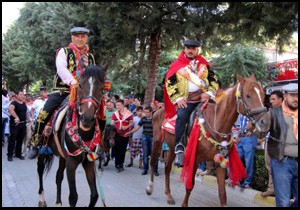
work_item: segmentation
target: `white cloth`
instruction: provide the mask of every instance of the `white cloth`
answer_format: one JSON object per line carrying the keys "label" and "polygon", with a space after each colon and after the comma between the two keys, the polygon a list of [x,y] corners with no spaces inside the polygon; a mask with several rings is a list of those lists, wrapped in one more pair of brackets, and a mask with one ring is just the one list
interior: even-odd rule
{"label": "white cloth", "polygon": [[67,67],[67,57],[65,53],[63,48],[61,48],[58,53],[56,59],[56,63],[57,73],[64,83],[70,86],[76,83],[76,81],[73,76],[70,72]]}
{"label": "white cloth", "polygon": [[40,98],[36,99],[32,105],[32,109],[34,109],[34,120],[36,120],[41,109],[42,107],[43,109],[45,102],[46,104],[47,99],[43,99]]}
{"label": "white cloth", "polygon": [[[132,139],[140,139],[142,138],[143,128],[144,127],[140,127],[139,130],[134,133],[133,134]],[[134,127],[136,127],[140,121],[141,119],[140,117],[136,116],[134,116],[133,119]]]}
{"label": "white cloth", "polygon": [[2,118],[9,118],[10,115],[8,111],[9,107],[9,98],[3,95],[2,96]]}

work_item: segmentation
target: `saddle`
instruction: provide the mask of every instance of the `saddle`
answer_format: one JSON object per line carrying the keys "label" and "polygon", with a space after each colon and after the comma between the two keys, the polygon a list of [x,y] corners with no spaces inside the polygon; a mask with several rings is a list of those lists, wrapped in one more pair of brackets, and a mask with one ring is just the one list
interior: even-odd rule
{"label": "saddle", "polygon": [[[204,118],[204,117],[202,113],[205,108],[206,108],[207,104],[206,102],[200,102],[194,109],[191,114],[188,122],[185,126],[185,131],[181,141],[183,145],[187,146],[188,137],[192,129],[194,122],[195,119],[198,118]],[[175,127],[177,116],[176,114],[174,117],[166,119],[163,121],[162,128],[163,129],[170,133],[175,134]],[[212,103],[216,103],[210,100],[209,102]]]}
{"label": "saddle", "polygon": [[47,138],[52,134],[50,133],[58,132],[58,131],[63,120],[68,110],[69,106],[68,99],[69,101],[69,95],[56,110],[55,110],[50,119],[46,125],[43,132],[43,136]]}

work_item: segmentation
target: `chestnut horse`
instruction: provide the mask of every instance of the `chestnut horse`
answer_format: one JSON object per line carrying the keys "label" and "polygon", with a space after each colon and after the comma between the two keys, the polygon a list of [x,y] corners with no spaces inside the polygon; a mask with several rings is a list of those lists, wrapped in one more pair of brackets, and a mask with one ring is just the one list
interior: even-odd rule
{"label": "chestnut horse", "polygon": [[[239,113],[249,117],[259,132],[267,132],[270,126],[270,117],[263,103],[265,94],[261,86],[256,80],[255,76],[253,75],[248,78],[244,78],[238,75],[237,76],[237,83],[221,101],[217,104],[209,103],[202,113],[205,120],[204,126],[206,131],[209,132],[214,140],[211,140],[204,135],[200,140],[196,142],[196,155],[193,167],[192,187],[188,189],[186,186],[186,194],[182,204],[183,207],[187,207],[189,198],[190,195],[195,183],[195,175],[199,163],[205,160],[210,161],[214,161],[214,155],[220,152],[220,143],[227,137],[231,135],[231,130],[237,118]],[[151,170],[150,179],[146,191],[148,195],[152,194],[154,183],[154,174],[153,176],[155,162],[158,157],[162,142],[162,126],[165,116],[165,108],[157,110],[153,117],[153,127],[154,143],[150,161]],[[170,173],[175,156],[174,152],[175,142],[175,135],[164,130],[164,137],[170,148],[169,156],[165,168],[165,195],[168,204],[174,205],[175,202],[171,194],[170,185]],[[217,164],[216,172],[219,196],[221,206],[226,206],[227,202],[225,186],[225,181],[226,169]],[[227,142],[229,146],[233,145],[229,142]],[[186,151],[189,149],[188,144]]]}
{"label": "chestnut horse", "polygon": [[43,178],[43,173],[50,170],[53,160],[53,154],[59,157],[59,167],[56,174],[57,195],[56,200],[56,206],[62,206],[61,195],[61,186],[64,175],[64,170],[66,169],[69,188],[69,205],[72,207],[76,206],[78,195],[76,188],[76,169],[81,162],[85,171],[87,180],[91,191],[89,207],[94,207],[99,197],[96,186],[96,178],[95,159],[94,152],[97,148],[101,139],[101,134],[97,118],[97,114],[103,94],[102,92],[104,85],[106,66],[101,68],[95,65],[89,65],[85,70],[79,79],[77,90],[76,104],[66,105],[66,114],[59,128],[55,124],[55,119],[52,126],[55,126],[54,132],[51,133],[46,143],[42,148],[48,152],[39,153],[38,160],[39,189],[39,207],[43,207],[47,205],[44,197]]}

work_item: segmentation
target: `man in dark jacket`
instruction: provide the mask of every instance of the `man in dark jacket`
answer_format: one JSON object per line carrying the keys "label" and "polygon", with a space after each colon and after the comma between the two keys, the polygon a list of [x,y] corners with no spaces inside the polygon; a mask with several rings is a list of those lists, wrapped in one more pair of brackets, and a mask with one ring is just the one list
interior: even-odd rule
{"label": "man in dark jacket", "polygon": [[275,192],[276,207],[286,207],[291,206],[290,201],[291,197],[295,198],[295,202],[293,202],[292,206],[298,206],[298,84],[294,83],[291,83],[282,87],[284,94],[284,100],[281,106],[270,110],[271,116],[271,121],[270,136],[267,144],[267,148],[271,161],[271,166],[273,177],[273,181]]}

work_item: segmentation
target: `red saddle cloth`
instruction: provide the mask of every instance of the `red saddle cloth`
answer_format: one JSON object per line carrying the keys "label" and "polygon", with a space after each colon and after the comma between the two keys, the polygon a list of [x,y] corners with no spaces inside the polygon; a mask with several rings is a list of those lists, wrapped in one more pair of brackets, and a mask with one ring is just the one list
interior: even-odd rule
{"label": "red saddle cloth", "polygon": [[170,133],[175,134],[175,127],[177,115],[173,116],[175,117],[169,118],[168,118],[163,121],[162,128],[163,129]]}

